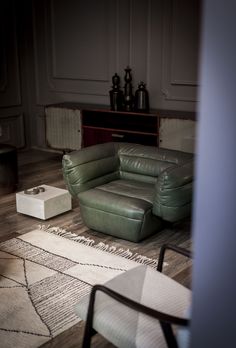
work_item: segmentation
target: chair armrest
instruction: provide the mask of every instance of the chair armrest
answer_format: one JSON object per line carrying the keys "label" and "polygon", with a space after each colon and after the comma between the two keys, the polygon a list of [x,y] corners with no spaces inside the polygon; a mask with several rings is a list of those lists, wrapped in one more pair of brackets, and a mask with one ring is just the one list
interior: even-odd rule
{"label": "chair armrest", "polygon": [[167,221],[171,222],[175,222],[180,220],[190,215],[191,211],[191,207],[193,186],[194,164],[193,159],[180,165],[176,166],[172,166],[163,171],[159,176],[155,186],[155,194],[153,204],[153,214],[158,216]]}
{"label": "chair armrest", "polygon": [[160,250],[159,258],[158,259],[157,270],[160,272],[162,272],[164,260],[165,253],[167,249],[174,251],[182,255],[187,257],[192,258],[192,253],[188,250],[184,248],[176,246],[177,245],[167,244],[163,244]]}
{"label": "chair armrest", "polygon": [[119,160],[117,154],[117,147],[115,143],[105,143],[91,146],[64,155],[62,159],[63,176],[68,189],[72,196],[77,196],[78,193],[89,189],[96,186],[101,185],[117,178],[118,174]]}
{"label": "chair armrest", "polygon": [[106,294],[111,297],[115,300],[125,305],[134,310],[138,311],[155,319],[159,320],[164,335],[166,340],[169,347],[177,348],[178,347],[176,339],[172,329],[171,325],[189,326],[190,320],[181,318],[164,313],[153,309],[130,299],[103,285],[98,284],[94,285],[91,291],[88,309],[85,330],[84,338],[83,347],[88,347],[90,342],[91,337],[93,334],[93,329],[92,327],[93,323],[93,319],[95,298],[96,292],[100,291]]}
{"label": "chair armrest", "polygon": [[164,189],[177,188],[187,184],[193,181],[193,176],[194,166],[193,168],[194,163],[193,159],[179,165],[173,166],[168,168],[161,173],[158,181],[160,186]]}

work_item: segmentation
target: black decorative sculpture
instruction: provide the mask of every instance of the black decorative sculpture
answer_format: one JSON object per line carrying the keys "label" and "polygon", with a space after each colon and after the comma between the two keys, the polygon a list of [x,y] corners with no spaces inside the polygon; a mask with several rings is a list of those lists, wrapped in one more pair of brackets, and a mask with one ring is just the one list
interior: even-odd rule
{"label": "black decorative sculpture", "polygon": [[138,86],[138,88],[135,93],[134,107],[135,111],[140,112],[149,112],[149,97],[148,92],[146,89],[144,82],[141,81]]}
{"label": "black decorative sculpture", "polygon": [[126,66],[128,67],[125,70],[125,74],[124,78],[125,82],[124,91],[124,107],[126,111],[132,111],[133,107],[133,102],[132,85],[132,78],[131,71],[130,67]]}
{"label": "black decorative sculpture", "polygon": [[120,78],[116,72],[115,74],[112,78],[112,84],[113,82],[112,90],[109,92],[110,96],[110,100],[111,110],[118,111],[122,110],[123,106],[123,93],[120,89]]}

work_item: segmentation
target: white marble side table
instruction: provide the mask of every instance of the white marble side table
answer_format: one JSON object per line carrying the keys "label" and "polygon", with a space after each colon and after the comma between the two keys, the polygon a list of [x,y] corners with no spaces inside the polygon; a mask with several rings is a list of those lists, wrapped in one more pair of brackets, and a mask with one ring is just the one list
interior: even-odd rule
{"label": "white marble side table", "polygon": [[[45,190],[44,192],[40,192],[36,194],[27,194],[23,191],[16,193],[16,208],[17,212],[38,218],[44,220],[48,219],[72,209],[72,202],[70,193],[67,190],[46,185],[41,185]],[[28,192],[32,192],[32,189],[29,189]]]}

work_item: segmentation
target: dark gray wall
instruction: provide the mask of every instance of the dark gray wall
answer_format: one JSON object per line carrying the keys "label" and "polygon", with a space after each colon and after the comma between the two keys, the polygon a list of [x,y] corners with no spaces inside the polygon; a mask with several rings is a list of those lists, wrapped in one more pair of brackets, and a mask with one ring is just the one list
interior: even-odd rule
{"label": "dark gray wall", "polygon": [[17,114],[20,120],[24,116],[26,128],[20,130],[22,141],[25,133],[28,144],[40,147],[45,147],[44,105],[56,102],[71,101],[86,103],[109,104],[108,92],[111,88],[111,76],[116,72],[120,75],[123,86],[124,69],[128,64],[132,69],[134,91],[141,80],[145,82],[150,95],[150,107],[192,111],[196,109],[198,49],[199,37],[199,0],[112,0],[83,0],[23,0],[19,2],[15,0],[5,0],[6,6],[12,6],[4,11],[9,14],[11,25],[2,21],[1,32],[3,38],[10,35],[11,46],[7,46],[2,42],[1,62],[0,95],[1,117],[10,117],[5,109],[11,110],[12,115]]}
{"label": "dark gray wall", "polygon": [[234,0],[224,2],[220,0],[204,0],[204,14],[202,44],[200,91],[200,110],[198,145],[198,153],[196,175],[194,221],[194,250],[195,258],[193,272],[193,305],[192,328],[192,342],[191,347],[196,348],[202,347],[227,348],[235,347],[236,279],[236,255],[235,248],[236,244],[235,223],[236,172],[235,157],[236,142],[235,91],[236,67],[236,43],[235,39],[236,27],[235,15],[236,11],[236,4]]}
{"label": "dark gray wall", "polygon": [[24,65],[20,65],[20,57],[21,47],[19,43],[18,28],[17,13],[14,1],[7,1],[1,2],[0,21],[0,142],[13,143],[19,147],[23,147],[25,145],[24,114],[26,110],[24,97],[21,89],[25,87],[25,80],[21,80],[21,73],[24,69]]}

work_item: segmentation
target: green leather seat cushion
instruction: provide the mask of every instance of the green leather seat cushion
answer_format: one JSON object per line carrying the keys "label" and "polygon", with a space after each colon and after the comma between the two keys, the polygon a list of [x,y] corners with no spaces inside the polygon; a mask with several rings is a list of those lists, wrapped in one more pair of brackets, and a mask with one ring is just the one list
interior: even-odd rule
{"label": "green leather seat cushion", "polygon": [[154,188],[153,184],[121,179],[119,179],[78,194],[78,196],[80,203],[81,214],[88,227],[104,233],[135,242],[137,242],[143,239],[161,229],[162,224],[162,220],[152,214]]}
{"label": "green leather seat cushion", "polygon": [[138,182],[129,180],[124,180],[116,180],[104,185],[99,186],[93,189],[83,192],[78,195],[81,205],[95,209],[98,209],[103,211],[133,219],[142,220],[144,215],[147,211],[152,209],[153,199],[153,184],[145,183]]}

